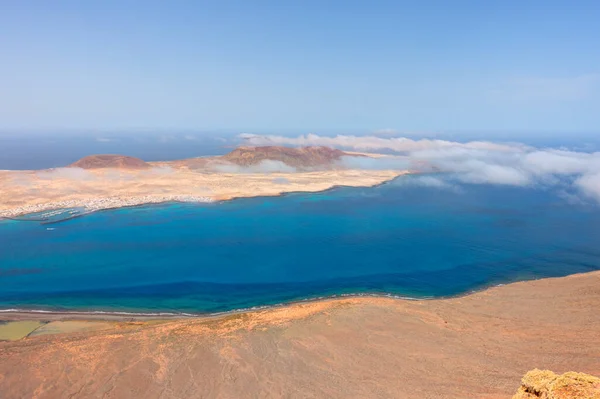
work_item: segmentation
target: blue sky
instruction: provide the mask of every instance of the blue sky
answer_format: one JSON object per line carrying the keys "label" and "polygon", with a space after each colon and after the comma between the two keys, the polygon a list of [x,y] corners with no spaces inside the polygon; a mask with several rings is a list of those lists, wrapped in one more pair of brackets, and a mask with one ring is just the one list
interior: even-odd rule
{"label": "blue sky", "polygon": [[594,1],[300,1],[55,1],[0,1],[0,129],[98,129],[175,129],[220,129],[271,132],[288,130],[307,131],[371,131],[388,128],[411,132],[467,131],[600,132],[600,1]]}

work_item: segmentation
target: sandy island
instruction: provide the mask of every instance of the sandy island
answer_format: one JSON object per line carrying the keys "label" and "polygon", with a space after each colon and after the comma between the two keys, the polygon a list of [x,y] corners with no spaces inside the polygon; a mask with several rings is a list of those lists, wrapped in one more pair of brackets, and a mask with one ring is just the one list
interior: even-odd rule
{"label": "sandy island", "polygon": [[32,329],[25,339],[0,343],[0,390],[3,398],[114,397],[174,398],[180,397],[229,398],[252,397],[355,398],[510,398],[516,391],[525,372],[536,367],[561,373],[571,370],[600,375],[600,271],[568,277],[516,283],[457,298],[439,300],[411,301],[390,298],[356,297],[294,304],[277,308],[205,318],[157,320],[130,320],[111,317],[82,319],[67,315],[2,314],[0,318],[30,324],[17,326],[21,332]]}
{"label": "sandy island", "polygon": [[378,154],[350,153],[326,147],[307,147],[293,148],[273,146],[257,147],[245,147],[241,146],[222,156],[205,157],[168,161],[149,162],[126,155],[90,155],[64,167],[51,169],[22,171],[0,170],[0,218],[10,218],[37,212],[77,208],[84,212],[123,207],[166,202],[211,202],[242,197],[273,196],[291,192],[318,192],[337,186],[374,186],[409,172],[404,170],[356,170],[348,167],[346,159],[369,158],[378,159]]}
{"label": "sandy island", "polygon": [[265,196],[274,196],[289,192],[314,192],[326,190],[335,186],[375,186],[408,172],[404,171],[333,170],[310,172],[276,173],[206,173],[184,168],[174,168],[162,166],[157,166],[151,169],[139,170],[101,169],[97,170],[78,170],[63,168],[56,170],[30,171],[0,171],[0,217],[11,217],[48,210],[71,208],[84,208],[88,211],[171,201],[186,202],[209,202],[242,197]]}

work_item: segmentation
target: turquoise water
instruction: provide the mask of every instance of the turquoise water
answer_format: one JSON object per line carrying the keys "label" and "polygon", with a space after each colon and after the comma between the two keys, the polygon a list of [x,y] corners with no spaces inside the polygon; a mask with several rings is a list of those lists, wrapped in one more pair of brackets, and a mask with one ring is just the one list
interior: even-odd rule
{"label": "turquoise water", "polygon": [[122,209],[95,213],[55,224],[43,224],[37,221],[0,221],[0,308],[205,313],[268,305],[323,296],[354,293],[383,293],[416,298],[457,295],[495,284],[548,276],[558,276],[600,269],[600,207],[593,205],[572,205],[553,192],[533,189],[467,184],[454,191],[408,184],[415,178],[408,176],[374,188],[339,188],[316,194],[291,194],[280,197],[243,199],[213,204],[176,204]]}

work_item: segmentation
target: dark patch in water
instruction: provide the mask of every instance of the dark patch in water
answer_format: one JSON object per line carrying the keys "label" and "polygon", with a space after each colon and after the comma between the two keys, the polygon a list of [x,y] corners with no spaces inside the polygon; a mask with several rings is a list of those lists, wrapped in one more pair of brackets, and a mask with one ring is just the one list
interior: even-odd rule
{"label": "dark patch in water", "polygon": [[389,184],[371,188],[339,188],[316,194],[292,194],[280,197],[251,198],[207,205],[175,204],[104,211],[65,221],[52,233],[33,223],[0,223],[0,307],[147,311],[217,312],[341,294],[372,293],[424,298],[454,296],[498,284],[521,280],[558,276],[600,269],[600,213],[598,208],[571,206],[548,193],[531,189],[479,186],[466,186],[458,193],[428,188]]}

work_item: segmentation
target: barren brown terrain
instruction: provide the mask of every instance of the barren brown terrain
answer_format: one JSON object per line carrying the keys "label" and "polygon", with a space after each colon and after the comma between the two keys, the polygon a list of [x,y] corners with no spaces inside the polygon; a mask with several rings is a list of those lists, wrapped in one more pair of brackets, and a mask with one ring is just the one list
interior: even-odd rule
{"label": "barren brown terrain", "polygon": [[108,155],[95,155],[87,156],[68,166],[86,169],[112,168],[133,169],[146,169],[151,167],[149,164],[138,158],[127,156],[106,154]]}
{"label": "barren brown terrain", "polygon": [[[274,146],[265,146],[263,147],[240,147],[221,157],[224,160],[243,166],[255,165],[265,160],[273,160],[282,162],[290,166],[298,168],[312,168],[322,166],[331,166],[342,157],[349,154],[337,149],[319,146],[295,148],[291,148]],[[361,156],[354,153],[353,156]]]}
{"label": "barren brown terrain", "polygon": [[[494,288],[464,297],[439,300],[417,301],[370,297],[348,298],[296,304],[266,310],[213,317],[158,321],[154,320],[106,321],[100,330],[32,336],[17,341],[0,343],[0,393],[3,398],[115,398],[132,397],[155,398],[439,398],[511,398],[519,389],[522,375],[533,368],[548,369],[560,374],[571,370],[595,375],[600,373],[600,271],[562,278],[523,282]],[[37,318],[68,319],[68,315],[38,315]],[[13,314],[3,318],[22,319],[32,316]]]}

